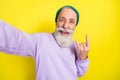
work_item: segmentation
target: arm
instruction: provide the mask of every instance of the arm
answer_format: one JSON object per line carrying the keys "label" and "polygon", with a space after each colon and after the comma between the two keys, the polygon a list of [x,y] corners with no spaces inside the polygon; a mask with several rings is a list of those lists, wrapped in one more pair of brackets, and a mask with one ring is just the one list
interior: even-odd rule
{"label": "arm", "polygon": [[75,44],[76,51],[77,55],[76,53],[77,58],[76,62],[77,72],[77,76],[79,77],[85,74],[88,69],[89,62],[88,59],[88,53],[90,49],[90,45],[89,40],[87,35],[86,38],[86,42],[79,44],[78,45],[78,41],[76,45]]}
{"label": "arm", "polygon": [[88,59],[82,60],[80,60],[79,57],[76,61],[77,72],[77,76],[80,77],[86,73],[88,69],[89,61]]}
{"label": "arm", "polygon": [[0,51],[11,54],[21,55],[22,56],[27,56],[29,55],[34,56],[35,52],[35,39],[33,38],[34,36],[28,34],[21,31],[20,31],[14,27],[13,27],[10,25],[2,21],[0,21]]}

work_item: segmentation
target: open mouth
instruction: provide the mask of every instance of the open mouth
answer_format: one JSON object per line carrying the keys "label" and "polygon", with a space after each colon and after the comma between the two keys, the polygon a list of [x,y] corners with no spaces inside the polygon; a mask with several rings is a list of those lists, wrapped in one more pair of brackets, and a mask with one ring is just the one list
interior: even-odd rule
{"label": "open mouth", "polygon": [[68,35],[70,33],[65,31],[60,31],[61,33],[61,35]]}

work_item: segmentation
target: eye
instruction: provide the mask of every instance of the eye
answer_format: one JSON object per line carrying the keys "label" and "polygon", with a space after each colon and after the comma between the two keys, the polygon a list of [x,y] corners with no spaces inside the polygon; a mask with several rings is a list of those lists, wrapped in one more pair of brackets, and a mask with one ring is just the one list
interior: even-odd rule
{"label": "eye", "polygon": [[70,21],[71,24],[74,24],[74,21]]}
{"label": "eye", "polygon": [[59,21],[64,21],[64,19],[60,19]]}

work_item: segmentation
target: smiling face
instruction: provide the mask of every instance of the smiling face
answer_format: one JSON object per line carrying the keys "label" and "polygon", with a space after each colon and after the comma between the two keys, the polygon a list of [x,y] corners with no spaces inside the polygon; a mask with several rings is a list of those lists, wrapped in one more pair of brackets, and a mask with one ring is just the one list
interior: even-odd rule
{"label": "smiling face", "polygon": [[[71,9],[69,8],[63,8],[58,17],[56,25],[57,27],[67,29],[74,31],[76,25],[77,17],[76,13]],[[70,33],[63,31],[61,31],[61,34],[63,35],[67,35]]]}
{"label": "smiling face", "polygon": [[62,47],[69,47],[71,45],[72,41],[73,34],[75,29],[77,18],[77,16],[75,12],[71,9],[67,7],[65,8],[63,8],[58,17],[56,25],[56,30],[54,34],[54,36],[58,44]]}

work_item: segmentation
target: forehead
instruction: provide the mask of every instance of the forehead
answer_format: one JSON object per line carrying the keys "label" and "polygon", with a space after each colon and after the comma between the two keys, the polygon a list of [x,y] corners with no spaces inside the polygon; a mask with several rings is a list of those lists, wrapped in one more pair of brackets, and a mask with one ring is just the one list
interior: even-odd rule
{"label": "forehead", "polygon": [[72,9],[68,8],[63,8],[59,15],[59,18],[62,17],[73,19],[77,20],[75,19],[77,19],[77,15],[76,14]]}

